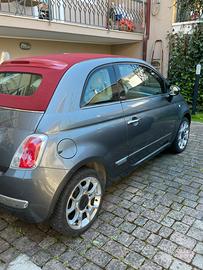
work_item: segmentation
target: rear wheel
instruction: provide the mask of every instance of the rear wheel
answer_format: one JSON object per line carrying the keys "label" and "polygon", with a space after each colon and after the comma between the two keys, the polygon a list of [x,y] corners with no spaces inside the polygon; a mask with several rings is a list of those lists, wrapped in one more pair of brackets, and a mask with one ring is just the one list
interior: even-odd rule
{"label": "rear wheel", "polygon": [[63,192],[59,200],[51,221],[53,228],[62,233],[71,236],[78,236],[89,228],[95,220],[98,214],[101,207],[102,199],[104,192],[104,183],[99,177],[96,171],[91,169],[83,169],[73,176],[71,180],[68,184],[66,188]]}
{"label": "rear wheel", "polygon": [[186,148],[188,143],[190,130],[190,125],[189,120],[185,117],[184,117],[180,125],[178,132],[174,141],[171,148],[174,153],[179,153],[183,152]]}

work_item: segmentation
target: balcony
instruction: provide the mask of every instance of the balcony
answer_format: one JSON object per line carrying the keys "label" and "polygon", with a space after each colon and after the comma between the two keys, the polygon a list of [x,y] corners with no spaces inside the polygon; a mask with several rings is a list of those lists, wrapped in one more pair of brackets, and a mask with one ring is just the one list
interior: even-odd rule
{"label": "balcony", "polygon": [[176,21],[177,22],[173,23],[173,33],[175,34],[181,32],[184,34],[191,34],[196,26],[201,23],[203,22],[203,11],[202,7],[198,6],[194,7],[194,3],[191,7],[188,3],[184,2],[178,2],[177,4]]}
{"label": "balcony", "polygon": [[32,38],[43,38],[51,40],[55,39],[64,41],[79,42],[83,39],[83,42],[99,43],[106,44],[120,44],[131,43],[142,40],[145,27],[145,17],[146,3],[142,0],[68,0],[0,0],[0,36],[14,36]]}
{"label": "balcony", "polygon": [[198,5],[195,7],[194,3],[191,3],[191,5],[186,2],[178,2],[177,5],[176,22],[179,23],[186,22],[197,21],[197,22],[202,20],[203,18],[203,10],[202,6]]}

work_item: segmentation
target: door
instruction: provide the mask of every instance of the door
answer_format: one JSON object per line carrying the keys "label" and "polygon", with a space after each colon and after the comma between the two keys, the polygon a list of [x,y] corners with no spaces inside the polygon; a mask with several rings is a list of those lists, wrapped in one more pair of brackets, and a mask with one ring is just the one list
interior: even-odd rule
{"label": "door", "polygon": [[166,146],[169,142],[172,136],[178,116],[176,105],[172,104],[167,97],[164,80],[152,69],[148,67],[134,63],[118,64],[116,69],[119,83],[121,90],[121,102],[124,113],[128,134],[129,159],[130,164],[135,165],[147,157]]}
{"label": "door", "polygon": [[[127,157],[128,152],[127,141],[127,131],[121,103],[120,104],[118,87],[114,69],[113,69],[112,65],[106,65],[98,68],[92,72],[87,79],[81,101],[82,111],[81,109],[80,121],[84,118],[87,124],[79,130],[78,134],[82,135],[82,142],[77,141],[77,145],[83,144],[87,146],[90,145],[88,151],[91,152],[91,156],[100,156],[104,161],[107,168],[108,168],[112,178],[117,177],[113,174],[120,174],[123,170],[127,169],[127,163],[123,161],[123,157]],[[95,155],[92,151],[96,151]]]}

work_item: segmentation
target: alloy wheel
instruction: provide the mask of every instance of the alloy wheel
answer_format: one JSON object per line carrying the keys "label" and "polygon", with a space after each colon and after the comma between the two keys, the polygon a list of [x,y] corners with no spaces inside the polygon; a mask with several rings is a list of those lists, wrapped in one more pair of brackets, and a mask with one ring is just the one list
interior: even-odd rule
{"label": "alloy wheel", "polygon": [[80,181],[76,186],[72,192],[68,200],[66,208],[66,219],[70,227],[75,230],[83,229],[85,227],[91,222],[97,213],[101,202],[102,192],[101,184],[100,183],[98,179],[94,177],[87,177]]}
{"label": "alloy wheel", "polygon": [[188,142],[189,136],[189,123],[187,121],[183,121],[180,127],[178,135],[178,145],[181,150],[183,150],[186,146]]}

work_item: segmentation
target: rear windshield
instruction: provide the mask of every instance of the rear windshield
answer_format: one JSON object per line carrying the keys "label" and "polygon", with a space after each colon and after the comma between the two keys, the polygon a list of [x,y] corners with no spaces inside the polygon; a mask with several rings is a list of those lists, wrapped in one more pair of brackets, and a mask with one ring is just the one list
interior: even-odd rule
{"label": "rear windshield", "polygon": [[0,72],[0,94],[5,94],[17,96],[29,96],[33,95],[40,85],[42,80],[42,76],[40,75],[30,73],[26,73],[6,72]]}

